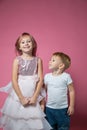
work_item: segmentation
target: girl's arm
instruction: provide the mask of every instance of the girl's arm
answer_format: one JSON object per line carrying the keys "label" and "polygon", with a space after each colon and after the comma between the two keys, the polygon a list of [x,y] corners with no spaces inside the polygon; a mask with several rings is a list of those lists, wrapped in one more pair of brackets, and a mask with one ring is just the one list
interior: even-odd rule
{"label": "girl's arm", "polygon": [[35,92],[29,103],[30,104],[35,104],[36,101],[40,92],[41,88],[43,85],[43,68],[42,61],[39,57],[38,62],[38,74],[39,80],[36,87]]}
{"label": "girl's arm", "polygon": [[16,59],[14,59],[12,71],[12,84],[15,91],[17,95],[20,100],[20,103],[21,101],[22,105],[26,105],[28,102],[27,98],[25,98],[22,94],[20,89],[18,85],[18,60]]}
{"label": "girl's arm", "polygon": [[69,99],[70,101],[68,109],[68,114],[71,115],[74,113],[74,109],[75,99],[75,91],[72,83],[68,86],[69,90]]}

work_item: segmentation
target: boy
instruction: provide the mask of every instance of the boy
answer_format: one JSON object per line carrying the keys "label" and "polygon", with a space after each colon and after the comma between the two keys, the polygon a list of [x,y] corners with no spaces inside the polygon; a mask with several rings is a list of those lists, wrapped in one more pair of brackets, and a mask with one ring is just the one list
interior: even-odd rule
{"label": "boy", "polygon": [[[70,57],[67,55],[61,52],[54,52],[49,63],[49,69],[51,69],[52,73],[49,73],[45,75],[44,80],[45,85],[47,89],[47,96],[46,109],[46,113],[47,119],[51,126],[52,126],[53,130],[69,130],[70,124],[70,114],[71,116],[74,112],[75,93],[73,85],[73,82],[70,75],[68,73],[64,72],[67,68],[68,69],[71,63]],[[69,101],[70,101],[68,104],[68,97],[67,92],[69,92]]]}

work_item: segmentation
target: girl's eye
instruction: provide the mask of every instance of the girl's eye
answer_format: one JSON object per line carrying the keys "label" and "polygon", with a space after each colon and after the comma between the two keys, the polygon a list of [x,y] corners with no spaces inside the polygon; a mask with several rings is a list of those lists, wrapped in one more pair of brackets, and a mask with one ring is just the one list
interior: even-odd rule
{"label": "girl's eye", "polygon": [[30,41],[30,40],[26,42],[28,43],[32,42]]}
{"label": "girl's eye", "polygon": [[24,42],[20,42],[23,44],[24,44]]}

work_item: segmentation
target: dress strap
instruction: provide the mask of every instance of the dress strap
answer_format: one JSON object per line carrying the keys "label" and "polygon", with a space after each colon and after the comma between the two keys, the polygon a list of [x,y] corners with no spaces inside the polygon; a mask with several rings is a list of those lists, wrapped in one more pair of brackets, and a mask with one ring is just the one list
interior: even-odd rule
{"label": "dress strap", "polygon": [[38,64],[38,59],[40,58],[36,57],[35,56],[36,66],[34,72],[34,74],[37,74]]}

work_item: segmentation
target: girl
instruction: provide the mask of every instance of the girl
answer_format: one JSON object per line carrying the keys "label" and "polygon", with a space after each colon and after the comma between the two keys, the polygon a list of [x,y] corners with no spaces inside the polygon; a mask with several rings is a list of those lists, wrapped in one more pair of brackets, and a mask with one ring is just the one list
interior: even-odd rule
{"label": "girl", "polygon": [[9,95],[1,111],[2,112],[2,116],[0,119],[0,127],[3,127],[4,130],[50,130],[51,128],[47,121],[45,120],[44,116],[45,116],[39,104],[38,98],[39,92],[40,94],[41,87],[43,84],[43,77],[42,66],[42,62],[40,58],[36,57],[36,52],[37,46],[36,42],[33,37],[29,34],[27,33],[23,33],[17,40],[15,45],[16,49],[20,55],[15,58],[13,62],[12,77],[12,86],[13,86],[10,91]]}

